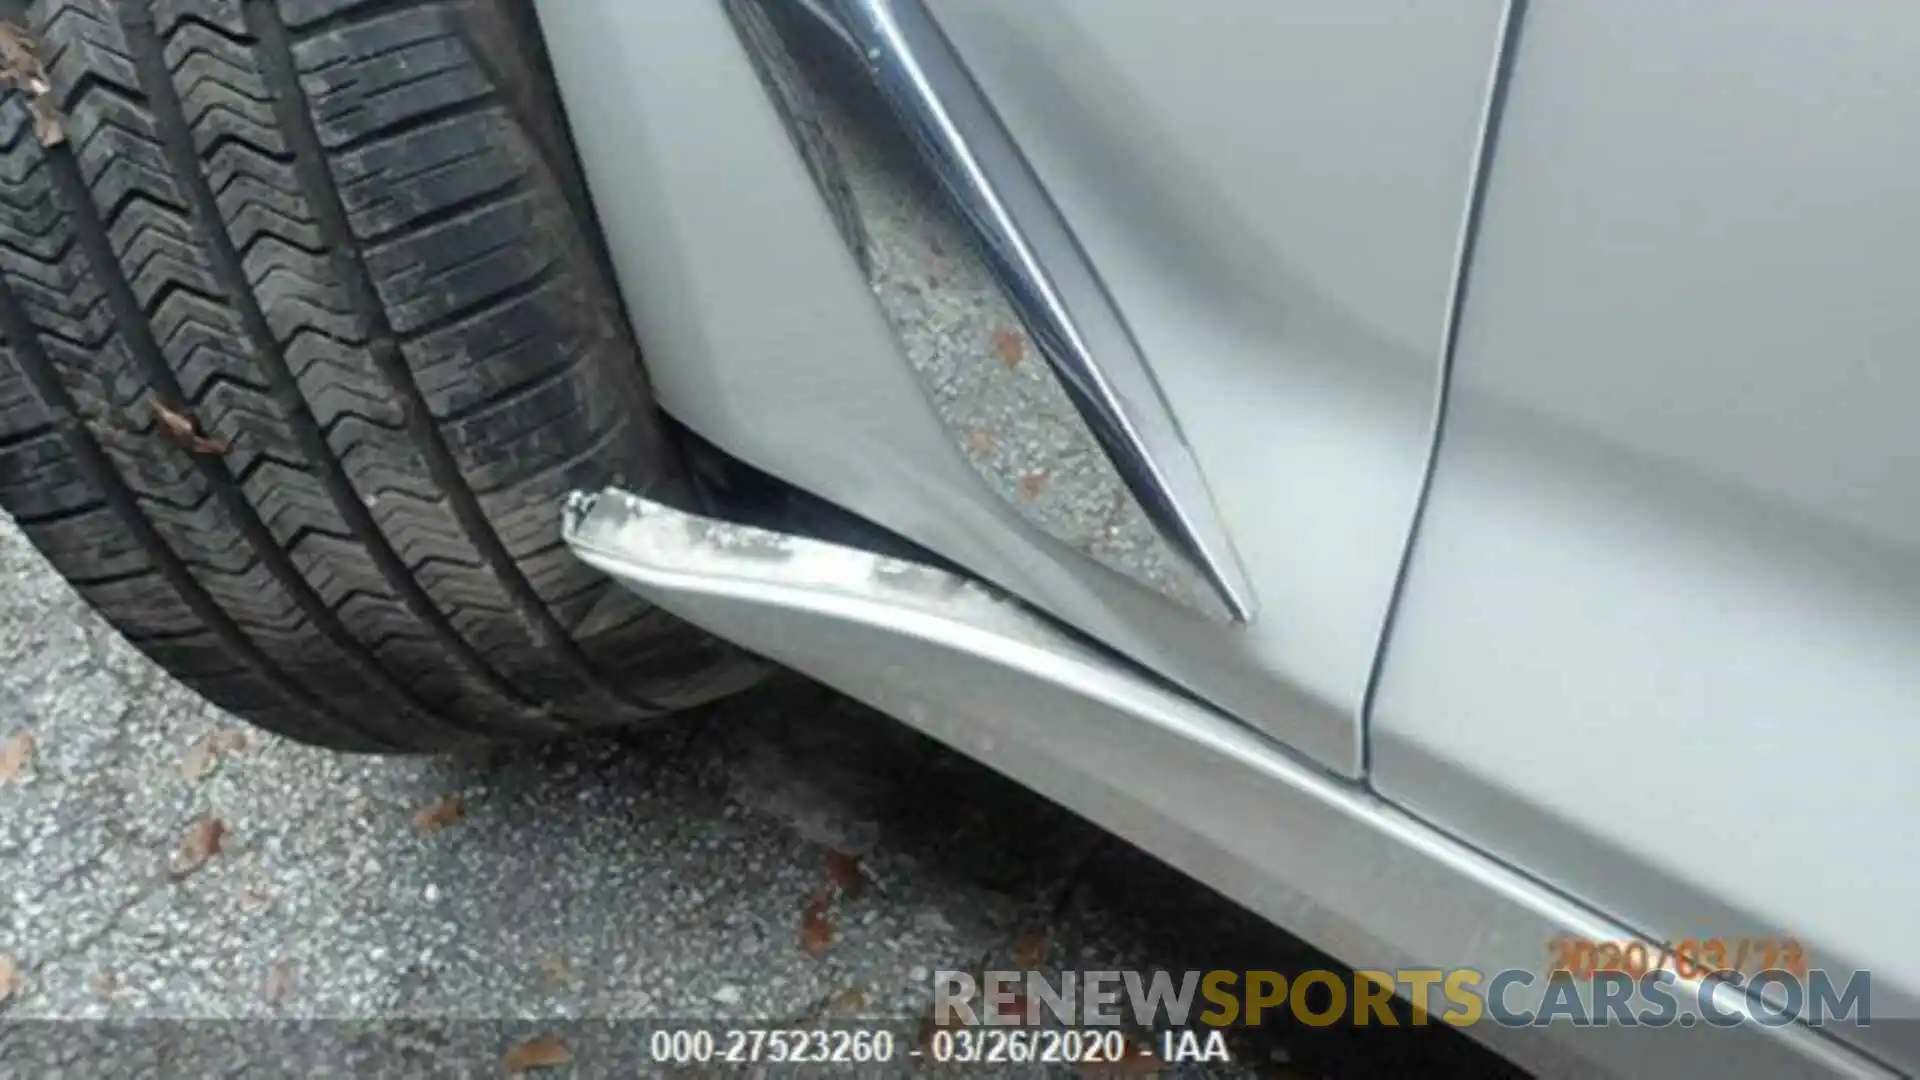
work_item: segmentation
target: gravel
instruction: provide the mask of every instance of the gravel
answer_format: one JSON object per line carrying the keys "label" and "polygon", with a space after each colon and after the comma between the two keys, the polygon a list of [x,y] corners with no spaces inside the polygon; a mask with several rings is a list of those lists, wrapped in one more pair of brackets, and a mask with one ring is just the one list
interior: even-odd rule
{"label": "gravel", "polygon": [[[888,1025],[907,1046],[923,1035],[933,970],[1015,966],[1014,956],[1072,968],[1305,968],[1330,963],[1308,947],[1049,803],[894,723],[796,676],[615,741],[589,740],[448,758],[370,758],[327,753],[256,731],[197,698],[121,640],[76,597],[11,525],[0,518],[0,746],[24,732],[34,749],[11,783],[0,779],[0,968],[15,962],[12,994],[0,1002],[0,1074],[19,1075],[64,1062],[75,1075],[351,1075],[498,1075],[508,1048],[539,1034],[559,1038],[579,1075],[633,1074],[648,1022]],[[1485,1075],[1505,1067],[1455,1032],[1285,1028],[1235,1034],[1236,1066],[1209,1074],[1274,1076]],[[223,826],[218,850],[197,866],[182,846],[213,817]]]}

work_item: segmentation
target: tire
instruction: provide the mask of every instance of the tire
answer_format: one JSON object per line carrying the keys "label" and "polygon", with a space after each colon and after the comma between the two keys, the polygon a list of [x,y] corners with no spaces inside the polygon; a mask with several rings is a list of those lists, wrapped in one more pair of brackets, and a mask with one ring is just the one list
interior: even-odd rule
{"label": "tire", "polygon": [[557,534],[563,493],[612,483],[673,497],[683,482],[601,263],[560,120],[523,13],[489,2],[409,3],[381,0],[53,0],[22,8],[8,11],[39,57],[13,60],[0,129],[0,503],[62,575],[137,647],[213,702],[291,738],[352,750],[437,750],[621,724],[710,700],[756,681],[765,665],[653,609],[572,558]]}

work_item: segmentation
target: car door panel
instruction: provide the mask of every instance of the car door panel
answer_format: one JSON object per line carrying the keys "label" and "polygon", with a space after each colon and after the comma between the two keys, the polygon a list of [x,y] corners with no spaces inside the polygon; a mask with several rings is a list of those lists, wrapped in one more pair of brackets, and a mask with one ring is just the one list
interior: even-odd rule
{"label": "car door panel", "polygon": [[[1920,324],[1911,298],[1920,273],[1920,209],[1910,183],[1920,162],[1920,100],[1912,91],[1920,15],[1909,5],[1694,4],[1592,2],[1529,7],[1492,159],[1433,480],[1397,607],[1369,727],[1376,788],[1434,822],[1659,939],[1797,937],[1817,967],[1873,970],[1876,1015],[1911,1015],[1920,981],[1920,946],[1902,901],[1920,890],[1920,792],[1911,778],[1920,742],[1920,459],[1912,407],[1920,398]],[[1884,1025],[1855,1035],[1910,1065],[1914,1047]]]}
{"label": "car door panel", "polygon": [[1055,541],[1020,516],[972,470],[889,329],[719,5],[637,5],[604,0],[558,0],[540,5],[547,36],[580,60],[558,73],[568,109],[579,121],[629,133],[579,148],[599,207],[659,399],[670,413],[736,457],[878,522],[996,583],[1333,771],[1354,776],[1360,767],[1359,709],[1424,471],[1456,245],[1505,3],[1495,0],[1357,7],[1328,0],[1171,5],[1147,2],[934,4],[933,11],[1025,153],[1117,303],[1193,449],[1259,602],[1252,626],[1223,625],[1191,613]]}

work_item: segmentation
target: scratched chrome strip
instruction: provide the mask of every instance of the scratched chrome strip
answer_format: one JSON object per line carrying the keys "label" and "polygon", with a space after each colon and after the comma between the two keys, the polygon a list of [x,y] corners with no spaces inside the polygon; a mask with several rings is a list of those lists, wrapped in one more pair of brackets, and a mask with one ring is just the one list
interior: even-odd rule
{"label": "scratched chrome strip", "polygon": [[[1661,945],[1354,785],[1336,779],[1233,720],[1131,668],[988,586],[921,564],[812,538],[694,515],[613,488],[596,495],[574,492],[563,513],[562,536],[575,555],[667,612],[842,690],[1032,788],[1218,888],[1245,907],[1358,968],[1544,972],[1542,944],[1561,939],[1645,944],[1651,957]],[[1812,1077],[1896,1078],[1827,1030],[1789,1021],[1729,980],[1688,975],[1668,983],[1670,1028],[1480,1022],[1461,1029],[1540,1076],[1737,1076],[1751,1080]],[[1542,976],[1500,991],[1505,1009],[1547,1016],[1568,984]],[[1466,1002],[1439,987],[1400,981],[1400,992],[1437,1017]],[[1591,982],[1580,993],[1582,1007],[1606,1017]],[[1488,986],[1465,984],[1485,1011]],[[1631,1012],[1648,1016],[1652,1002],[1637,1002]]]}
{"label": "scratched chrome strip", "polygon": [[[1130,332],[1060,213],[920,0],[726,0],[727,10],[862,271],[941,417],[974,467],[1022,516],[1087,556],[1217,620],[1249,622],[1256,611],[1253,597],[1191,452]],[[855,83],[881,107],[862,114],[833,92],[835,76]],[[1029,348],[1044,364],[1019,365]]]}

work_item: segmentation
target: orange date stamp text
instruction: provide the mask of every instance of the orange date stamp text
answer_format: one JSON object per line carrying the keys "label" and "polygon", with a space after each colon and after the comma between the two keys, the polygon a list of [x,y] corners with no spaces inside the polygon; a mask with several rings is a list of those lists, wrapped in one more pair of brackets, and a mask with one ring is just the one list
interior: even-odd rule
{"label": "orange date stamp text", "polygon": [[1635,939],[1600,939],[1559,935],[1547,941],[1548,973],[1564,972],[1583,979],[1598,973],[1621,973],[1636,979],[1653,970],[1670,970],[1685,980],[1716,976],[1741,981],[1766,971],[1782,971],[1801,979],[1807,975],[1809,964],[1800,942],[1793,937],[1771,936],[1689,937],[1678,941],[1652,942]]}

